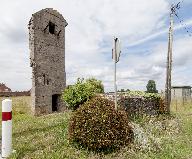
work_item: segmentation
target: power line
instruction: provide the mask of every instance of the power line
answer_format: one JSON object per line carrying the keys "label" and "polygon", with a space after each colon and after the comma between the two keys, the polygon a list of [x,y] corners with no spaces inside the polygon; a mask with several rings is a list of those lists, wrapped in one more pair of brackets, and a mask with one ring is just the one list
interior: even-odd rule
{"label": "power line", "polygon": [[172,5],[171,9],[171,13],[175,15],[179,21],[180,23],[191,38],[192,35],[192,31],[191,28],[187,27],[187,26],[184,22],[180,17],[178,12],[181,8],[181,3],[185,1],[184,0],[179,2],[175,5]]}

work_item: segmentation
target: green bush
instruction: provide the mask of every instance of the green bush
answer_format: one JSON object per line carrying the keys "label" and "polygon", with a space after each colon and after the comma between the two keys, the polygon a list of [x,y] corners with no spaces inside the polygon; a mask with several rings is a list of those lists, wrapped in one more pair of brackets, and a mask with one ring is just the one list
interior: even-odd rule
{"label": "green bush", "polygon": [[98,80],[94,78],[90,78],[86,80],[86,84],[87,83],[91,84],[94,88],[94,92],[99,93],[104,93],[104,87],[101,80]]}
{"label": "green bush", "polygon": [[95,95],[95,93],[102,93],[100,92],[104,91],[103,86],[101,82],[101,81],[94,79],[95,78],[87,79],[86,81],[83,79],[78,78],[76,83],[75,84],[75,85],[70,86],[64,90],[62,97],[63,99],[67,104],[68,108],[75,110],[76,109],[82,104]]}
{"label": "green bush", "polygon": [[117,148],[120,148],[120,146],[129,144],[132,138],[132,130],[128,123],[128,119],[126,113],[123,111],[119,111],[121,110],[116,111],[114,108],[114,102],[108,100],[100,97],[94,97],[85,103],[72,114],[69,125],[69,138],[71,142],[74,142],[81,146],[90,149],[88,150],[100,151],[104,151],[113,150]]}

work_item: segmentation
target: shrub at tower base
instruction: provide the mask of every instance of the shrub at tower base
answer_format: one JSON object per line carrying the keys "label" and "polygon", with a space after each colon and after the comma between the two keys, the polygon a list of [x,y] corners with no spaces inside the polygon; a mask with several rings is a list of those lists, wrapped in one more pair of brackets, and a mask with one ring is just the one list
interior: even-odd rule
{"label": "shrub at tower base", "polygon": [[87,148],[90,150],[97,151],[97,152],[104,151],[111,151],[115,149],[119,148],[124,145],[126,145],[130,143],[133,137],[133,133],[131,128],[129,125],[127,116],[125,112],[120,110],[116,111],[114,108],[114,104],[113,102],[103,98],[99,97],[95,97],[86,102],[74,112],[73,112],[69,125],[69,138],[71,142],[76,143],[82,147]]}
{"label": "shrub at tower base", "polygon": [[97,93],[102,93],[104,92],[104,88],[102,83],[101,81],[94,78],[90,78],[85,80],[80,78],[78,78],[76,83],[74,85],[70,86],[64,90],[62,97],[63,99],[67,104],[66,106],[70,109],[75,110],[81,105],[92,97]]}

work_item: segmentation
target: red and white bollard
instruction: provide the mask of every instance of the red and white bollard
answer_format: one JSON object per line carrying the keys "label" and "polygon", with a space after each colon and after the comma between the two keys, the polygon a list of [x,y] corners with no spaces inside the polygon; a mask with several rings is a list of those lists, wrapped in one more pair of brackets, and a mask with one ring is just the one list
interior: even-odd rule
{"label": "red and white bollard", "polygon": [[8,99],[6,99],[2,101],[2,153],[1,151],[2,155],[2,158],[5,158],[10,156],[12,152],[12,100]]}

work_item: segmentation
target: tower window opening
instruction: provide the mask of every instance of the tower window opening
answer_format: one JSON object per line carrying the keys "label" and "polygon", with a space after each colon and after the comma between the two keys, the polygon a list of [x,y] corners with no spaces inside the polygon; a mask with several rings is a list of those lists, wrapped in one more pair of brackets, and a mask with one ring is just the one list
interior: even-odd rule
{"label": "tower window opening", "polygon": [[49,22],[49,32],[52,34],[56,33],[55,32],[55,24],[51,22]]}

